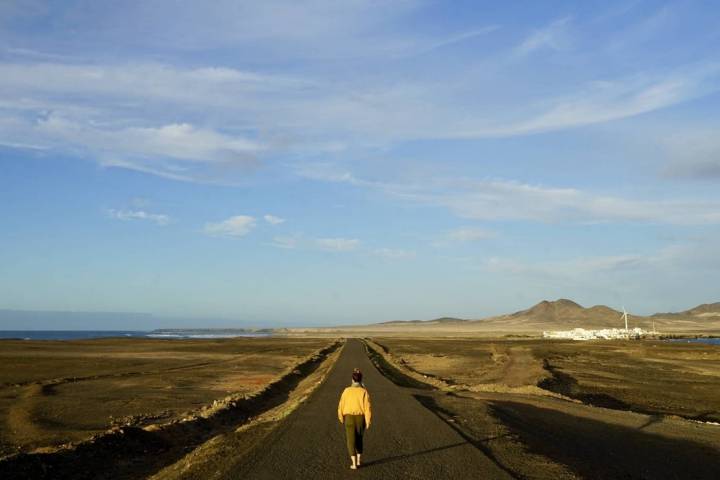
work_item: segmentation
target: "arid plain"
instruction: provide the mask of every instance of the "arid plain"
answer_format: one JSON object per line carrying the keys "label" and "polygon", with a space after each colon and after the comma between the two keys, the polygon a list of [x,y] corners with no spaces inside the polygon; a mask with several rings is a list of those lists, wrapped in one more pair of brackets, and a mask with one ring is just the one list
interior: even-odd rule
{"label": "arid plain", "polygon": [[[339,335],[363,338],[365,349],[378,370],[514,478],[712,478],[720,464],[720,346],[667,337],[705,337],[717,331],[719,304],[704,305],[685,312],[630,319],[643,327],[656,326],[661,333],[640,340],[580,341],[542,339],[542,328],[615,325],[620,313],[606,307],[585,308],[566,300],[542,303],[517,313],[481,321],[445,319],[423,322],[398,322],[343,328],[279,330],[271,337],[204,340],[165,340],[145,338],[62,341],[0,340],[0,472],[4,478],[206,478],[224,465],[229,473],[239,458],[257,450],[272,431],[322,384],[345,345]],[[495,330],[504,321],[509,326],[505,332]]]}
{"label": "arid plain", "polygon": [[[464,437],[521,478],[713,478],[719,467],[720,437],[720,347],[696,343],[647,341],[583,342],[536,340],[440,339],[387,337],[368,341],[378,365],[386,375],[411,388],[420,389],[415,398],[462,433]],[[432,385],[432,390],[422,389],[423,384]]]}
{"label": "arid plain", "polygon": [[254,394],[285,373],[305,357],[328,344],[329,340],[269,338],[247,338],[216,340],[174,340],[114,338],[78,341],[34,341],[0,340],[0,455],[51,448],[71,442],[77,442],[117,426],[129,425],[142,426],[167,422],[189,415],[230,395],[240,396]]}

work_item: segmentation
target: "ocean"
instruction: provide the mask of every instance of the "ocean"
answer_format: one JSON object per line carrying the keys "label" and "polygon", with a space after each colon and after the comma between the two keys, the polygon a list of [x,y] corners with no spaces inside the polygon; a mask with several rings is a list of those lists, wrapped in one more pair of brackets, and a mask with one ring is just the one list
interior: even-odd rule
{"label": "ocean", "polygon": [[209,339],[243,337],[266,337],[272,334],[267,332],[254,332],[219,330],[215,332],[208,330],[195,331],[191,330],[155,331],[119,331],[97,330],[10,330],[8,331],[0,331],[0,339],[48,340],[72,340],[106,338],[126,337],[137,338],[182,339]]}

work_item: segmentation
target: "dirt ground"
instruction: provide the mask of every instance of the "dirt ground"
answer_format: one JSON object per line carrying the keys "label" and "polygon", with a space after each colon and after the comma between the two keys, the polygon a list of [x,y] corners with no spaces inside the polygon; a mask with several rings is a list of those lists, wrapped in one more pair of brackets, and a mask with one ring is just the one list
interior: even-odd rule
{"label": "dirt ground", "polygon": [[530,340],[438,339],[407,339],[386,338],[377,340],[411,369],[455,383],[466,385],[503,385],[511,387],[536,386],[592,405],[652,414],[673,415],[704,421],[720,422],[720,347],[711,345],[654,341],[614,342],[586,342]]}
{"label": "dirt ground", "polygon": [[261,389],[303,357],[328,344],[328,339],[239,338],[211,340],[111,339],[72,341],[0,341],[0,456],[82,440],[116,425],[144,425],[171,420],[232,393],[251,393]]}
{"label": "dirt ground", "polygon": [[418,400],[455,427],[470,441],[515,474],[517,478],[554,479],[586,478],[591,479],[645,478],[650,479],[715,479],[720,468],[720,426],[695,424],[679,418],[662,417],[594,407],[549,397],[508,394],[464,392],[450,395],[428,392],[417,396]]}
{"label": "dirt ground", "polygon": [[[720,358],[720,346],[651,342],[573,342],[383,338],[374,340],[399,368],[397,375],[406,382],[410,375],[438,384],[436,379],[443,379],[448,388],[417,390],[416,399],[452,426],[468,440],[519,478],[593,478],[714,479],[720,469],[720,426],[687,419],[697,417],[706,420],[718,419]],[[542,394],[542,389],[534,388],[532,395],[522,393],[522,381],[572,394],[573,400]],[[475,387],[491,385],[516,386],[498,393]]]}

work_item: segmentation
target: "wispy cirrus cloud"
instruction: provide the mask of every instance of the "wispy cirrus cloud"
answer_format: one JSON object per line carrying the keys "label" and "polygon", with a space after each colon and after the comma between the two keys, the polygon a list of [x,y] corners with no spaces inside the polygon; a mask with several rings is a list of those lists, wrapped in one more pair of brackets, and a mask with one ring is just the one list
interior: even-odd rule
{"label": "wispy cirrus cloud", "polygon": [[314,245],[321,250],[337,252],[348,252],[356,250],[360,245],[360,240],[356,239],[337,237],[331,238],[318,238],[314,240]]}
{"label": "wispy cirrus cloud", "polygon": [[111,218],[124,221],[131,220],[142,220],[152,222],[162,227],[171,223],[171,217],[165,214],[152,213],[141,210],[127,210],[107,209],[107,215]]}
{"label": "wispy cirrus cloud", "polygon": [[569,23],[571,22],[572,18],[568,16],[556,20],[544,27],[534,31],[515,47],[514,52],[518,55],[527,55],[537,50],[546,49],[558,50],[566,47],[569,42],[568,34],[566,30]]}
{"label": "wispy cirrus cloud", "polygon": [[290,236],[274,236],[270,245],[278,248],[290,250],[296,249],[300,246],[303,239],[300,235],[294,235]]}
{"label": "wispy cirrus cloud", "polygon": [[[501,115],[486,111],[481,102],[468,104],[466,97],[446,90],[441,84],[418,81],[382,82],[358,85],[354,79],[338,80],[243,71],[227,67],[191,68],[156,64],[102,65],[63,64],[59,63],[0,63],[0,92],[23,101],[0,102],[0,116],[8,127],[1,140],[6,144],[35,146],[91,156],[106,165],[133,169],[179,179],[223,178],[223,168],[246,168],[279,154],[333,154],[340,144],[344,150],[421,139],[481,139],[536,134],[622,119],[661,109],[717,91],[720,86],[720,66],[708,63],[668,71],[591,81],[571,87],[570,93],[549,97],[524,99],[521,106],[511,99],[497,107]],[[181,121],[177,118],[198,119]]]}
{"label": "wispy cirrus cloud", "polygon": [[[623,222],[686,225],[720,224],[720,201],[713,199],[674,198],[642,199],[586,191],[576,188],[544,186],[506,180],[479,180],[464,178],[426,178],[413,182],[377,182],[365,180],[345,171],[335,171],[329,166],[321,167],[315,164],[308,177],[319,181],[348,183],[358,187],[371,189],[405,202],[445,207],[459,217],[489,221],[500,221],[509,220],[554,223],[562,222],[579,224]],[[322,168],[327,169],[326,175],[322,173]],[[300,169],[300,175],[307,171]]]}
{"label": "wispy cirrus cloud", "polygon": [[495,32],[501,28],[499,25],[489,25],[481,28],[473,29],[448,36],[444,38],[430,40],[425,42],[420,42],[407,50],[413,51],[411,50],[414,49],[416,54],[426,53],[434,50],[446,47],[463,42]]}
{"label": "wispy cirrus cloud", "polygon": [[457,182],[457,186],[464,185],[460,191],[450,191],[410,194],[408,198],[413,198],[417,201],[444,206],[461,217],[483,220],[523,220],[537,222],[605,223],[612,222],[641,222],[663,224],[688,225],[720,224],[720,201],[695,199],[636,199],[592,193],[572,188],[557,188],[526,184],[518,182],[493,180],[474,182]]}
{"label": "wispy cirrus cloud", "polygon": [[720,87],[720,64],[709,63],[702,65],[696,65],[663,74],[638,75],[622,78],[592,81],[578,88],[577,92],[560,96],[542,102],[528,118],[520,118],[502,125],[484,125],[479,128],[468,130],[459,125],[453,136],[460,138],[480,138],[507,137],[541,133],[579,127],[632,117],[668,107],[718,91]]}
{"label": "wispy cirrus cloud", "polygon": [[316,250],[331,252],[353,252],[358,250],[362,244],[359,239],[339,237],[311,237],[301,234],[292,234],[294,235],[275,236],[272,241],[271,245],[278,248],[292,250],[298,249],[311,251]]}
{"label": "wispy cirrus cloud", "polygon": [[263,217],[265,221],[271,225],[279,225],[287,221],[283,218],[268,214],[267,214]]}
{"label": "wispy cirrus cloud", "polygon": [[[522,24],[522,40],[499,22],[468,22],[456,30],[437,29],[434,21],[415,29],[414,15],[433,6],[421,1],[398,2],[379,9],[374,1],[362,0],[340,5],[327,0],[300,2],[273,0],[258,3],[219,1],[210,6],[187,2],[181,6],[161,1],[127,7],[81,8],[75,4],[53,9],[39,1],[37,9],[6,1],[4,21],[11,32],[14,18],[38,26],[52,18],[56,28],[37,36],[37,28],[6,42],[10,54],[0,58],[0,142],[13,148],[37,147],[94,159],[106,166],[127,168],[172,179],[231,183],[254,167],[294,157],[334,157],[339,151],[356,154],[413,141],[502,138],[558,131],[634,117],[696,99],[720,89],[720,68],[713,56],[685,58],[666,63],[638,62],[631,68],[574,68],[569,76],[535,66],[532,54],[553,50],[572,66],[579,63],[567,47],[570,43],[590,50],[576,57],[586,58],[603,49],[594,38],[598,25],[554,10],[549,25]],[[673,12],[663,9],[652,18],[627,23],[642,31],[660,32]],[[181,55],[231,47],[244,54],[234,62],[221,55]],[[117,46],[117,55],[100,56],[86,45],[107,45]],[[514,79],[530,74],[542,88],[528,88]],[[71,46],[72,57],[56,51],[57,45]],[[162,62],[156,60],[156,48],[169,49]],[[452,51],[455,61],[449,61],[443,53]],[[337,62],[338,68],[328,67],[327,59]],[[51,51],[43,53],[43,42]]]}
{"label": "wispy cirrus cloud", "polygon": [[123,65],[51,62],[0,63],[0,88],[34,94],[38,100],[51,96],[83,94],[73,100],[81,105],[91,98],[98,108],[107,105],[134,107],[125,100],[145,98],[152,101],[203,107],[231,107],[227,101],[229,96],[238,101],[245,101],[257,106],[258,96],[283,91],[289,94],[320,86],[302,78],[279,74],[266,74],[223,66],[193,68],[168,64],[135,62]]}
{"label": "wispy cirrus cloud", "polygon": [[[310,0],[301,2],[284,0],[268,0],[261,2],[239,2],[231,0],[218,0],[210,4],[194,1],[178,3],[170,0],[159,0],[152,2],[134,2],[124,5],[107,4],[101,8],[70,2],[63,7],[64,15],[52,19],[57,32],[49,32],[56,40],[58,36],[80,49],[86,41],[101,45],[142,45],[146,48],[196,52],[201,50],[256,45],[259,57],[282,58],[290,57],[321,58],[365,54],[368,49],[361,41],[373,42],[372,32],[386,42],[393,42],[397,37],[377,27],[413,12],[426,2],[411,0],[385,4],[380,8],[375,0],[358,0],[340,3],[329,0]],[[1,10],[10,25],[29,18],[45,21],[55,12],[46,3],[33,0],[5,0]],[[373,44],[373,51],[379,54],[383,50]],[[73,27],[72,36],[64,34]],[[34,2],[41,6],[32,9]],[[307,51],[313,46],[315,51]]]}
{"label": "wispy cirrus cloud", "polygon": [[676,224],[703,224],[720,222],[719,202],[711,200],[641,200],[594,194],[571,188],[556,188],[505,181],[494,181],[466,182],[461,192],[442,192],[416,195],[417,200],[445,206],[463,217],[484,220],[523,220],[549,222],[597,223],[602,222],[642,222]]}
{"label": "wispy cirrus cloud", "polygon": [[638,254],[626,254],[624,255],[613,255],[575,258],[567,260],[544,262],[540,261],[532,262],[500,257],[492,257],[485,260],[481,263],[483,269],[496,273],[505,273],[519,275],[556,276],[583,276],[605,272],[611,272],[621,270],[630,270],[649,266],[658,260],[654,257]]}
{"label": "wispy cirrus cloud", "polygon": [[401,260],[414,259],[416,256],[416,252],[411,250],[390,248],[381,248],[375,249],[372,253],[377,256],[388,259],[397,260]]}
{"label": "wispy cirrus cloud", "polygon": [[714,272],[720,265],[718,253],[720,253],[720,243],[711,239],[672,244],[649,252],[630,253],[610,255],[590,255],[551,261],[533,260],[521,260],[503,257],[490,257],[480,262],[480,268],[491,272],[518,275],[532,275],[542,278],[564,277],[569,278],[588,278],[588,276],[606,274],[612,277],[616,273],[652,273],[657,274],[662,271],[681,271],[690,267],[693,271],[702,272],[709,271]]}
{"label": "wispy cirrus cloud", "polygon": [[496,237],[497,233],[494,231],[482,228],[474,227],[462,227],[448,232],[446,236],[447,240],[459,242],[468,242],[484,240]]}
{"label": "wispy cirrus cloud", "polygon": [[256,165],[257,154],[264,148],[255,141],[237,136],[226,135],[210,129],[200,128],[187,123],[137,127],[98,126],[93,123],[82,123],[53,114],[23,126],[29,137],[46,144],[35,148],[68,149],[95,157],[100,164],[109,167],[122,167],[179,179],[200,177],[208,171],[233,168],[248,169]]}
{"label": "wispy cirrus cloud", "polygon": [[234,237],[236,238],[243,237],[250,233],[256,226],[256,220],[254,217],[245,215],[238,215],[219,222],[210,222],[205,224],[203,231],[206,235],[222,237]]}

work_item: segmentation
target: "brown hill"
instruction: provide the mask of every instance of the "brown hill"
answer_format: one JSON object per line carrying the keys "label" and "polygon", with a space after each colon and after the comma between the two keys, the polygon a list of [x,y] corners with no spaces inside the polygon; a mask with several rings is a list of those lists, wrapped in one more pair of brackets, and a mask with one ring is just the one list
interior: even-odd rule
{"label": "brown hill", "polygon": [[586,325],[591,324],[595,326],[617,326],[623,313],[603,305],[598,305],[588,308],[586,308],[573,301],[565,299],[560,299],[555,301],[542,301],[530,309],[514,313],[512,316],[525,318],[539,323],[543,323],[569,325],[581,324]]}
{"label": "brown hill", "polygon": [[[492,325],[500,329],[507,329],[518,330],[522,329],[537,330],[569,329],[578,327],[589,328],[608,328],[625,326],[621,318],[623,313],[603,305],[598,305],[586,308],[573,301],[566,299],[560,299],[555,301],[542,301],[530,308],[510,314],[479,321],[484,323],[488,327]],[[631,322],[637,322],[641,317],[629,316]]]}
{"label": "brown hill", "polygon": [[[509,314],[477,320],[467,320],[450,317],[445,317],[424,321],[417,320],[405,321],[394,321],[375,324],[384,328],[400,328],[417,327],[421,329],[460,329],[464,331],[520,331],[565,330],[579,327],[586,328],[623,328],[622,313],[618,311],[603,305],[598,305],[587,308],[569,299],[559,299],[554,301],[544,300],[528,309]],[[630,326],[646,326],[649,321],[641,317],[629,315]]]}
{"label": "brown hill", "polygon": [[682,318],[699,320],[697,319],[707,318],[720,317],[720,302],[712,303],[702,304],[690,309],[680,312],[659,313],[652,315],[652,317],[659,318]]}
{"label": "brown hill", "polygon": [[720,316],[720,301],[715,303],[707,304],[702,304],[696,307],[686,311],[682,312],[693,316]]}
{"label": "brown hill", "polygon": [[[555,301],[542,301],[530,308],[509,314],[481,319],[468,320],[450,317],[444,317],[428,320],[392,321],[366,325],[350,325],[333,327],[281,329],[275,331],[282,334],[375,335],[493,335],[514,333],[519,334],[538,334],[546,330],[568,330],[574,328],[596,329],[605,328],[624,328],[624,323],[621,312],[603,305],[598,305],[587,308],[571,300],[560,299]],[[720,303],[704,304],[683,312],[660,314],[649,316],[628,315],[628,327],[633,328],[638,327],[663,333],[687,333],[720,334]]]}
{"label": "brown hill", "polygon": [[401,320],[382,322],[378,325],[392,325],[415,324],[422,324],[426,325],[433,324],[446,324],[466,322],[469,320],[467,320],[453,317],[443,317],[429,320]]}
{"label": "brown hill", "polygon": [[510,314],[511,317],[524,317],[531,318],[537,321],[555,322],[556,321],[566,320],[569,318],[574,318],[582,314],[585,309],[580,305],[570,300],[564,299],[560,299],[555,301],[550,301],[544,300],[530,308]]}

